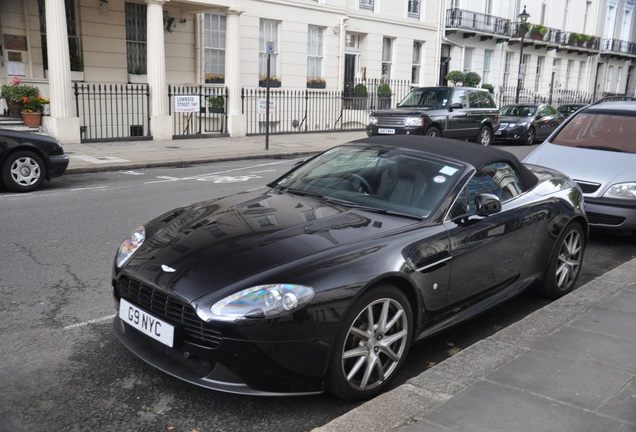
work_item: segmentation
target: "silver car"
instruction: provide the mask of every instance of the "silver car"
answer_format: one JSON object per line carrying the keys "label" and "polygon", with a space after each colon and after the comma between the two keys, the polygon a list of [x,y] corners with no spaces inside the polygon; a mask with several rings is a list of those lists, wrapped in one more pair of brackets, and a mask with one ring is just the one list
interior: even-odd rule
{"label": "silver car", "polygon": [[554,168],[567,174],[577,182],[583,191],[585,200],[585,208],[591,228],[632,234],[636,234],[636,101],[606,101],[591,105],[571,117],[542,144],[524,160],[524,162]]}

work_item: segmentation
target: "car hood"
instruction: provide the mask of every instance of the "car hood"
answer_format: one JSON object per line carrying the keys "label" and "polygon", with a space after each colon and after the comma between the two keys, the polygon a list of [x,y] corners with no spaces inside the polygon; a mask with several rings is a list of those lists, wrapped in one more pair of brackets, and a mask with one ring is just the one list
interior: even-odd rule
{"label": "car hood", "polygon": [[587,196],[601,196],[609,186],[616,183],[636,181],[633,168],[636,164],[636,154],[561,146],[546,142],[540,146],[523,161],[525,162],[555,168],[575,180],[602,184],[597,192]]}
{"label": "car hood", "polygon": [[[279,193],[266,189],[197,204],[167,221],[164,216],[145,226],[149,237],[125,266],[124,272],[138,281],[169,291],[186,300],[191,301],[225,286],[287,264],[293,268],[293,262],[321,252],[342,248],[352,252],[350,246],[364,248],[363,243],[418,222],[416,219],[372,213],[336,205],[320,199]],[[289,283],[283,280],[270,280],[269,283]],[[328,255],[332,258],[339,252],[331,251]],[[158,231],[154,224],[164,224]]]}
{"label": "car hood", "polygon": [[[499,119],[500,123],[517,123],[517,122],[526,120],[526,117],[512,116],[500,116]],[[530,119],[528,116],[527,121],[531,121],[531,117]]]}
{"label": "car hood", "polygon": [[373,116],[407,116],[411,115],[416,116],[423,114],[421,112],[432,111],[448,110],[444,107],[420,106],[422,107],[406,107],[375,111],[370,114]]}

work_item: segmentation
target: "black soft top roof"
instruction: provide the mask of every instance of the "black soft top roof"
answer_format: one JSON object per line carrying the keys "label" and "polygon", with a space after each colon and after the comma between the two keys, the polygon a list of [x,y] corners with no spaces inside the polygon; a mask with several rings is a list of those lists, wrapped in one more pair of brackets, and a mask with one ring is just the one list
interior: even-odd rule
{"label": "black soft top roof", "polygon": [[525,190],[532,188],[538,181],[537,177],[511,153],[492,147],[486,147],[473,143],[445,138],[410,135],[389,135],[385,136],[376,136],[359,139],[351,142],[357,144],[363,144],[380,145],[392,147],[399,147],[423,152],[462,162],[478,169],[486,165],[497,162],[505,162],[516,169]]}

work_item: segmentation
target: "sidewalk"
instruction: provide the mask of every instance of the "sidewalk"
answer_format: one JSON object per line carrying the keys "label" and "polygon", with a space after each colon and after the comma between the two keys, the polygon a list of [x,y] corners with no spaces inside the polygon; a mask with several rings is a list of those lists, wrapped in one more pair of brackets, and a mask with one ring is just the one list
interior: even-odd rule
{"label": "sidewalk", "polygon": [[[398,431],[403,432],[479,431],[496,432],[556,431],[569,432],[636,432],[636,258],[607,273],[490,337],[475,344],[410,380],[405,384],[366,403],[325,425],[314,432]],[[308,156],[338,144],[364,137],[366,133],[358,131],[315,134],[271,135],[269,142],[269,150],[265,150],[265,137],[225,138],[96,143],[63,146],[70,158],[67,174],[265,157]]]}

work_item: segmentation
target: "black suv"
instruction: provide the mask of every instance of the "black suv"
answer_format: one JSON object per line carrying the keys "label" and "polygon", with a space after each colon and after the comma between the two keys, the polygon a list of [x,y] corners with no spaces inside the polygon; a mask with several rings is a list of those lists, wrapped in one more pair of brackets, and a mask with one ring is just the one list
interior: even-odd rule
{"label": "black suv", "polygon": [[369,136],[381,134],[415,134],[433,136],[441,136],[464,140],[473,140],[478,143],[487,146],[492,142],[494,133],[499,127],[499,114],[491,94],[485,89],[462,87],[424,87],[414,89],[393,109],[375,111],[370,114],[370,121],[367,127],[367,132]]}

